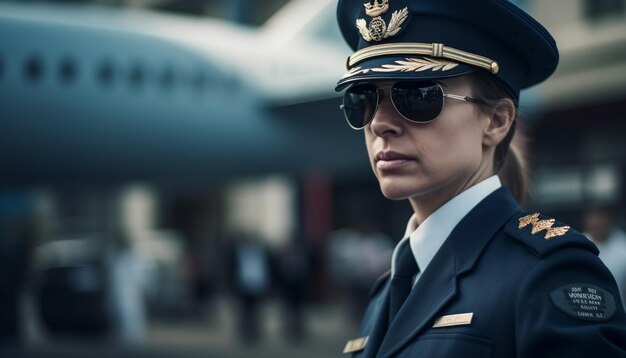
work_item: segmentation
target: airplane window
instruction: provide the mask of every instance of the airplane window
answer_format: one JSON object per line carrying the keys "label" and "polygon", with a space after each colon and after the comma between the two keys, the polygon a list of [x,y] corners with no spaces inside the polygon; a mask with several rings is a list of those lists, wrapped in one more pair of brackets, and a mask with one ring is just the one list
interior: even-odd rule
{"label": "airplane window", "polygon": [[129,74],[129,80],[131,85],[136,88],[140,87],[143,85],[145,78],[145,73],[143,68],[141,64],[138,63],[134,65],[133,66]]}
{"label": "airplane window", "polygon": [[200,70],[196,73],[192,79],[192,85],[196,91],[203,91],[207,83],[207,79],[205,73]]}
{"label": "airplane window", "polygon": [[112,84],[114,77],[114,68],[111,62],[107,60],[105,60],[99,65],[98,72],[98,81],[104,86],[108,86]]}
{"label": "airplane window", "polygon": [[44,68],[41,58],[37,55],[32,55],[25,61],[23,70],[25,78],[29,81],[33,83],[40,82],[43,76]]}
{"label": "airplane window", "polygon": [[167,66],[161,73],[160,76],[159,81],[162,87],[162,88],[167,90],[171,89],[174,85],[175,78],[174,71],[171,66]]}
{"label": "airplane window", "polygon": [[78,70],[75,62],[70,57],[66,57],[61,61],[59,68],[59,77],[62,83],[66,85],[73,83],[76,79]]}

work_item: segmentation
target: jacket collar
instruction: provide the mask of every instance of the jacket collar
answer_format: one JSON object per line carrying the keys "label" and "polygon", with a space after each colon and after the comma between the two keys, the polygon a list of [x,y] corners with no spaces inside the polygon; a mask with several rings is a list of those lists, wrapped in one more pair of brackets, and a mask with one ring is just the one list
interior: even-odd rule
{"label": "jacket collar", "polygon": [[406,301],[389,327],[378,351],[377,356],[382,357],[392,356],[433,321],[437,314],[457,293],[457,281],[462,274],[472,269],[481,253],[491,239],[515,213],[522,210],[506,189],[500,188],[485,198],[465,216],[453,230],[420,278]]}
{"label": "jacket collar", "polygon": [[[432,260],[439,249],[450,235],[452,231],[469,212],[479,203],[495,191],[502,187],[500,179],[497,175],[493,175],[469,188],[448,201],[431,214],[417,227],[413,230],[409,232],[411,248],[416,261],[421,270],[425,271],[428,265]],[[410,223],[407,228],[407,231],[412,228]]]}

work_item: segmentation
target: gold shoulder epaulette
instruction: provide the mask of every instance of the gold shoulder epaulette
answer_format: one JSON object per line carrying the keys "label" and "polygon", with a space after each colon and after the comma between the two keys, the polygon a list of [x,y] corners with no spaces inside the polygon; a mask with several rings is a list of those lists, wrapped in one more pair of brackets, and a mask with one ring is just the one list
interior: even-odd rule
{"label": "gold shoulder epaulette", "polygon": [[532,225],[531,234],[535,235],[535,234],[539,233],[544,230],[546,230],[544,238],[547,240],[556,237],[561,236],[568,232],[570,228],[569,226],[553,227],[555,220],[553,219],[539,220],[540,213],[529,214],[518,219],[519,221],[518,229],[522,230],[529,225]]}
{"label": "gold shoulder epaulette", "polygon": [[567,226],[559,223],[554,219],[542,215],[538,213],[532,213],[524,212],[512,217],[506,225],[505,230],[507,234],[515,239],[539,257],[545,257],[551,253],[566,248],[582,248],[591,251],[597,255],[598,251],[596,247],[588,238]]}

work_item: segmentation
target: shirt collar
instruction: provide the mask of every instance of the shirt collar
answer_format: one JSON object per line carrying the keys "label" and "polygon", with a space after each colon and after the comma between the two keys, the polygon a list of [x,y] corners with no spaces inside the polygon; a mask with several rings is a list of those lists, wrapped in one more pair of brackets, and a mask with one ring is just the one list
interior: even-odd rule
{"label": "shirt collar", "polygon": [[[498,176],[494,175],[471,187],[458,195],[449,201],[434,212],[420,225],[416,227],[414,214],[409,220],[403,241],[408,239],[410,242],[411,249],[421,272],[423,272],[454,228],[477,204],[490,194],[501,187],[501,182]],[[401,243],[399,243],[394,251],[392,258],[392,275],[395,261],[396,252]]]}

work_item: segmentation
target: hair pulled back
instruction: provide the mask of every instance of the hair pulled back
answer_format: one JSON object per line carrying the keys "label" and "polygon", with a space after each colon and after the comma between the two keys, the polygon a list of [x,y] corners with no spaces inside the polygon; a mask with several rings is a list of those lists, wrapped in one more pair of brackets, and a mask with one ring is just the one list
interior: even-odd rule
{"label": "hair pulled back", "polygon": [[[519,116],[516,110],[516,116],[505,138],[496,146],[494,156],[494,171],[500,178],[504,186],[507,187],[517,201],[523,205],[526,200],[530,190],[529,185],[528,171],[525,157],[520,142],[520,134],[516,135],[517,120]],[[487,73],[479,72],[468,74],[473,85],[476,96],[486,102],[489,107],[497,108],[499,106],[503,105],[503,99],[509,99],[513,101],[516,109],[518,108],[518,100],[510,94],[509,90],[497,80]]]}

